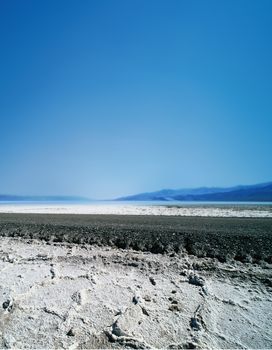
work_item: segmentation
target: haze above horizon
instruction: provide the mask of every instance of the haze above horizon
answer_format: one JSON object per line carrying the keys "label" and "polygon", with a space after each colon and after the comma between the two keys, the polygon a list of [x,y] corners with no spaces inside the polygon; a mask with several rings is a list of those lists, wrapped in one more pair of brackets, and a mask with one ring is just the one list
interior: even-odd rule
{"label": "haze above horizon", "polygon": [[113,198],[131,193],[152,192],[163,188],[230,187],[238,184],[247,185],[270,181],[272,172],[271,154],[272,106],[272,4],[270,0],[255,1],[251,0],[193,1],[168,0],[92,1],[51,0],[44,2],[15,0],[0,3],[1,52],[0,61],[0,116],[1,120],[0,155],[0,193],[23,195],[74,195],[96,198]]}

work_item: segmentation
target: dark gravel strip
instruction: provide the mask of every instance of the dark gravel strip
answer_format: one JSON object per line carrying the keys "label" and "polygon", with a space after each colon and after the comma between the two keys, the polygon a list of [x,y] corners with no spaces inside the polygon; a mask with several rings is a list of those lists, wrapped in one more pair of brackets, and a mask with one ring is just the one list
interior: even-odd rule
{"label": "dark gravel strip", "polygon": [[181,252],[185,250],[189,253],[200,257],[209,256],[224,261],[229,258],[239,260],[243,262],[256,262],[263,260],[272,263],[272,218],[223,218],[189,217],[149,216],[88,215],[46,214],[0,214],[0,236],[4,236],[40,239],[53,242],[69,242],[81,244],[89,244],[108,245],[123,248],[129,248],[156,253]]}

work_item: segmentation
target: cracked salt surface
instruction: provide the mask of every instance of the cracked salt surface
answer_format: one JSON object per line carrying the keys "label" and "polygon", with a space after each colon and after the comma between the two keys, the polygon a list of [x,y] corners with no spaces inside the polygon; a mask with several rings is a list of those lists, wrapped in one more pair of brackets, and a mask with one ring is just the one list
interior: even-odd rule
{"label": "cracked salt surface", "polygon": [[177,216],[190,216],[213,217],[259,217],[263,218],[268,217],[272,217],[272,205],[268,204],[207,204],[203,205],[199,204],[190,205],[182,204],[183,205],[174,204],[159,205],[155,204],[150,205],[132,204],[117,204],[116,202],[112,204],[101,204],[97,203],[89,204],[21,204],[0,204],[0,213],[30,213],[53,214],[98,214],[131,215],[154,215]]}
{"label": "cracked salt surface", "polygon": [[32,240],[23,240],[4,237],[0,241],[0,348],[41,348],[45,349],[58,348],[66,349],[105,348],[272,348],[271,279],[271,265],[244,264],[233,261],[222,263],[210,258],[198,258],[185,254],[165,255],[103,247],[62,243],[48,243]]}

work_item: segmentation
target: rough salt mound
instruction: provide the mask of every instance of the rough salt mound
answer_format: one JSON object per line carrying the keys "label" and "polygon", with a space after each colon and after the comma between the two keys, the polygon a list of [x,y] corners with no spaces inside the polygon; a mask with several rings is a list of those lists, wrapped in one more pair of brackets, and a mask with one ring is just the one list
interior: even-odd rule
{"label": "rough salt mound", "polygon": [[0,236],[6,236],[41,239],[52,242],[66,242],[82,244],[91,244],[106,245],[121,248],[130,248],[140,251],[149,251],[153,253],[181,252],[185,251],[190,254],[200,257],[209,257],[216,258],[222,262],[231,259],[247,262],[272,261],[272,219],[250,218],[217,218],[133,216],[99,215],[77,215],[13,214],[0,214]]}
{"label": "rough salt mound", "polygon": [[184,254],[163,255],[136,251],[76,244],[52,243],[14,238],[0,238],[0,348],[60,349],[127,348],[141,349],[158,348],[177,349],[182,348],[272,348],[271,281],[271,265],[263,262],[262,265],[244,264],[235,261],[231,264],[222,263],[210,258],[198,258]]}

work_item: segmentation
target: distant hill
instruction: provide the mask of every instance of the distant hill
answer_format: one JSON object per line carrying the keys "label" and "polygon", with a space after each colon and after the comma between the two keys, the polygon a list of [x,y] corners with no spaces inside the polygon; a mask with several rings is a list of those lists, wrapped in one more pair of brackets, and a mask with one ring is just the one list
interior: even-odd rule
{"label": "distant hill", "polygon": [[183,201],[256,201],[265,202],[272,201],[272,182],[259,184],[246,186],[238,186],[226,188],[208,187],[203,187],[192,189],[183,189],[173,190],[169,189],[161,190],[156,192],[142,193],[134,195],[119,198],[116,200],[123,201],[168,201],[172,200]]}
{"label": "distant hill", "polygon": [[0,193],[0,202],[13,202],[15,201],[20,202],[24,202],[28,201],[29,202],[76,202],[89,201],[89,199],[83,197],[75,196],[28,196],[8,195],[1,195]]}

